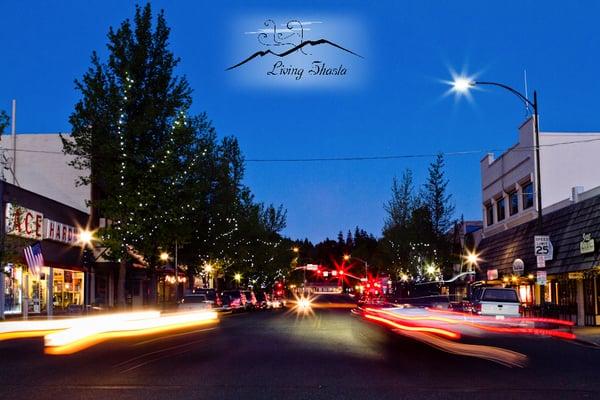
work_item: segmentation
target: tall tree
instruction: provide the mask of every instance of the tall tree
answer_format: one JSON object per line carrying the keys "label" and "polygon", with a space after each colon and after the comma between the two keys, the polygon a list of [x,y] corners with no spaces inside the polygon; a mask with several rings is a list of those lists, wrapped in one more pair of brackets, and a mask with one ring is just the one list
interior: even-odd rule
{"label": "tall tree", "polygon": [[392,198],[383,206],[388,215],[384,224],[384,229],[388,229],[397,226],[405,226],[409,223],[414,205],[414,192],[413,175],[411,169],[406,169],[403,173],[399,183],[395,176],[392,183]]}
{"label": "tall tree", "polygon": [[[136,7],[133,23],[127,18],[116,30],[110,27],[108,35],[108,62],[102,62],[97,54],[93,53],[89,70],[75,83],[82,96],[70,118],[72,134],[63,138],[64,153],[76,156],[71,165],[83,171],[78,184],[91,184],[92,190],[91,206],[98,214],[112,222],[102,233],[104,244],[109,247],[111,256],[121,262],[118,286],[118,304],[124,304],[125,264],[132,249],[142,254],[153,270],[156,265],[159,248],[169,246],[174,232],[179,232],[183,214],[189,207],[181,202],[182,198],[190,198],[184,191],[190,188],[187,172],[203,151],[201,142],[196,134],[202,121],[187,115],[191,102],[191,90],[185,78],[174,76],[174,70],[179,61],[168,48],[170,32],[162,11],[158,13],[154,25],[151,6]],[[152,284],[153,293],[157,287]]]}
{"label": "tall tree", "polygon": [[0,134],[3,134],[5,129],[8,127],[9,123],[9,117],[5,111],[4,110],[0,110]]}
{"label": "tall tree", "polygon": [[447,191],[448,180],[445,176],[444,168],[445,164],[444,155],[439,153],[429,167],[429,175],[425,186],[424,199],[426,204],[430,211],[431,219],[434,230],[439,237],[443,236],[453,224],[454,206],[451,201],[451,195]]}

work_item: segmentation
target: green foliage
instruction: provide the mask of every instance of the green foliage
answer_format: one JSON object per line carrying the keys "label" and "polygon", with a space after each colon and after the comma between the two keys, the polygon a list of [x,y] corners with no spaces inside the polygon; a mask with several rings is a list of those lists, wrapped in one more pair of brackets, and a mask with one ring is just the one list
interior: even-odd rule
{"label": "green foliage", "polygon": [[447,193],[447,180],[444,173],[444,158],[440,153],[429,167],[429,175],[425,184],[415,193],[411,170],[405,170],[400,183],[394,178],[392,185],[392,198],[384,207],[388,214],[384,226],[383,237],[380,241],[380,246],[383,257],[383,264],[389,266],[389,272],[396,276],[407,274],[417,279],[433,279],[432,273],[427,276],[426,270],[428,265],[434,265],[443,273],[447,271],[452,258],[451,246],[447,233],[453,223],[452,218],[454,211],[454,207],[451,203],[451,195]]}
{"label": "green foliage", "polygon": [[0,110],[0,134],[3,134],[5,129],[8,127],[10,119],[6,112],[4,110]]}
{"label": "green foliage", "polygon": [[219,273],[225,277],[233,271],[244,272],[252,267],[254,275],[260,275],[257,270],[271,268],[278,258],[279,233],[285,226],[285,209],[255,203],[249,189],[243,185],[244,161],[237,140],[231,136],[217,140],[217,134],[206,114],[189,116],[192,91],[185,77],[175,76],[175,69],[179,61],[169,49],[169,29],[162,11],[153,19],[151,6],[136,7],[134,21],[126,20],[116,29],[110,28],[108,35],[108,61],[102,62],[96,53],[92,53],[90,69],[75,83],[82,96],[70,118],[72,134],[62,137],[64,153],[75,156],[71,164],[82,172],[78,184],[92,186],[91,205],[98,214],[112,222],[100,233],[112,259],[128,258],[133,251],[141,255],[153,271],[158,265],[158,255],[162,249],[172,253],[175,243],[179,244],[179,263],[186,265],[190,275],[199,272],[205,262],[219,267]]}
{"label": "green foliage", "polygon": [[438,236],[445,235],[452,226],[453,222],[454,206],[451,202],[451,195],[447,191],[448,180],[446,179],[444,171],[445,163],[443,154],[439,153],[429,167],[429,176],[424,188],[425,192],[424,201],[430,211],[433,228]]}

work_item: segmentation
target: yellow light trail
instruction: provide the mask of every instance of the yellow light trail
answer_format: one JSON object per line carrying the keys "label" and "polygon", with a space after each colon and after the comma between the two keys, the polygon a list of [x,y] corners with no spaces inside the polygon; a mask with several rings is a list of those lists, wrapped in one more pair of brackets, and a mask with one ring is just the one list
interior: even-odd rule
{"label": "yellow light trail", "polygon": [[163,316],[137,320],[121,321],[99,325],[78,326],[45,336],[45,354],[60,355],[71,354],[86,349],[99,343],[110,339],[132,337],[155,334],[175,330],[190,328],[218,322],[217,313],[212,311],[198,311],[200,312],[179,313]]}

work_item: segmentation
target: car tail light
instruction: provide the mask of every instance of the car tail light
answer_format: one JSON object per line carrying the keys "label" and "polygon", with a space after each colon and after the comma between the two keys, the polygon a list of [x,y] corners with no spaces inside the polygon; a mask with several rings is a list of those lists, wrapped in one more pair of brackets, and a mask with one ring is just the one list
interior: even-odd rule
{"label": "car tail light", "polygon": [[230,305],[233,306],[239,306],[240,304],[240,299],[235,299],[231,301]]}
{"label": "car tail light", "polygon": [[482,310],[481,304],[474,304],[472,308],[474,313],[479,313],[477,314],[481,313],[481,308]]}

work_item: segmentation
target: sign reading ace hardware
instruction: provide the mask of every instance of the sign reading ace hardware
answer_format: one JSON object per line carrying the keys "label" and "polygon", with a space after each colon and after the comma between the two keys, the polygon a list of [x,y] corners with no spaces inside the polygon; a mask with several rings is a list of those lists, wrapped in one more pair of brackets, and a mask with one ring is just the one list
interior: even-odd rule
{"label": "sign reading ace hardware", "polygon": [[553,247],[551,242],[549,236],[545,235],[535,235],[534,238],[534,252],[535,256],[543,256],[545,259],[545,261],[551,261],[553,258]]}
{"label": "sign reading ace hardware", "polygon": [[47,239],[73,245],[77,242],[78,229],[74,226],[58,222],[44,217],[44,214],[38,211],[29,209],[12,203],[6,203],[5,226],[5,230],[6,234],[37,240]]}

